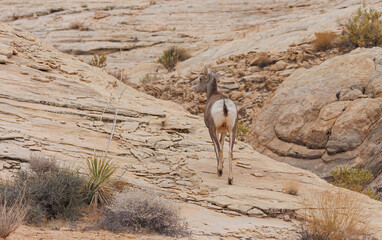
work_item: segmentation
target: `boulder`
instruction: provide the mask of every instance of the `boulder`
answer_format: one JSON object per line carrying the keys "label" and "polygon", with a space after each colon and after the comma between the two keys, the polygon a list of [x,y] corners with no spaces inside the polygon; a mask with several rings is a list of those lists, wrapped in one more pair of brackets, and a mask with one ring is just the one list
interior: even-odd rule
{"label": "boulder", "polygon": [[[382,121],[382,48],[375,48],[371,49],[357,49],[350,53],[333,58],[311,69],[298,69],[279,86],[271,100],[254,119],[251,131],[250,142],[257,149],[280,160],[309,170],[323,177],[328,177],[331,170],[338,165],[347,164],[351,166],[366,167],[378,175],[382,170],[382,157],[380,153],[382,148],[382,137],[381,133]],[[298,149],[298,155],[294,149]]]}

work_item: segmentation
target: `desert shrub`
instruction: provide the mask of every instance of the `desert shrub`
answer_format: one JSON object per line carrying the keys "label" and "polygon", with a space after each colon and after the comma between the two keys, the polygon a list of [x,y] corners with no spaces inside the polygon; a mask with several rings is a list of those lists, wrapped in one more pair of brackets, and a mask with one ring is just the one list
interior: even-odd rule
{"label": "desert shrub", "polygon": [[82,22],[72,22],[71,24],[70,22],[69,29],[76,30],[80,30],[80,31],[84,29],[84,23]]}
{"label": "desert shrub", "polygon": [[382,42],[382,22],[380,19],[382,13],[372,8],[367,9],[365,5],[362,5],[353,15],[344,26],[344,30],[339,40],[344,44],[349,44],[355,47],[371,47],[380,45]]}
{"label": "desert shrub", "polygon": [[106,53],[100,52],[98,53],[96,55],[96,52],[93,56],[93,57],[89,63],[89,65],[94,66],[101,68],[105,68],[107,65],[106,60],[107,62],[107,58],[105,54]]}
{"label": "desert shrub", "polygon": [[140,82],[144,84],[148,84],[156,82],[158,79],[158,78],[157,74],[153,73],[146,73],[140,80]]}
{"label": "desert shrub", "polygon": [[160,63],[166,68],[170,70],[174,69],[175,66],[178,62],[183,61],[191,57],[189,51],[183,48],[175,47],[171,47],[168,49],[163,51],[163,53],[157,60],[158,63]]}
{"label": "desert shrub", "polygon": [[337,35],[333,32],[318,32],[320,33],[315,33],[315,40],[313,41],[313,45],[316,50],[320,51],[324,51],[333,47],[334,43],[335,40]]}
{"label": "desert shrub", "polygon": [[50,171],[57,171],[59,168],[56,161],[54,157],[47,156],[40,154],[32,154],[29,160],[29,166],[31,170],[37,174],[43,174]]}
{"label": "desert shrub", "polygon": [[239,120],[237,123],[236,130],[236,136],[238,136],[238,137],[246,135],[249,131],[249,126],[243,121]]}
{"label": "desert shrub", "polygon": [[21,171],[16,176],[14,182],[6,184],[0,184],[0,195],[4,196],[11,202],[15,202],[20,194],[22,194],[21,203],[30,205],[25,221],[28,223],[39,225],[46,221],[59,218],[65,220],[75,220],[81,215],[84,204],[84,180],[78,173],[66,168],[61,168],[56,165],[52,165],[52,162],[46,157],[33,157],[31,171]]}
{"label": "desert shrub", "polygon": [[330,172],[334,179],[332,182],[333,185],[340,187],[346,188],[350,190],[358,192],[363,193],[369,196],[370,198],[377,199],[375,191],[369,188],[367,188],[367,184],[371,182],[374,178],[372,172],[366,169],[350,169],[346,166],[340,166]]}
{"label": "desert shrub", "polygon": [[309,199],[304,199],[303,205],[306,212],[304,217],[306,221],[303,228],[300,239],[334,240],[355,239],[359,239],[359,237],[367,235],[368,225],[369,223],[367,218],[362,215],[363,209],[363,204],[348,192],[341,191],[333,193],[329,191],[325,191],[311,196]]}
{"label": "desert shrub", "polygon": [[5,239],[17,229],[22,223],[27,213],[28,209],[27,205],[21,201],[20,200],[20,196],[14,201],[13,202],[8,200],[7,199],[5,195],[0,195],[0,238]]}
{"label": "desert shrub", "polygon": [[105,210],[104,215],[100,223],[100,227],[107,230],[115,232],[131,231],[137,233],[157,233],[170,236],[177,237],[189,236],[190,234],[186,222],[180,217],[179,208],[169,201],[153,194],[141,191],[127,191],[116,194],[113,204]]}
{"label": "desert shrub", "polygon": [[283,188],[285,193],[292,195],[297,195],[298,193],[299,188],[299,184],[296,182],[292,180],[287,180],[289,181],[284,182],[284,186]]}
{"label": "desert shrub", "polygon": [[111,177],[115,172],[117,168],[111,163],[110,159],[106,159],[96,154],[86,160],[86,168],[88,176],[88,181],[85,188],[87,193],[87,198],[90,204],[94,204],[96,207],[98,204],[105,205],[111,202],[114,189],[111,182]]}

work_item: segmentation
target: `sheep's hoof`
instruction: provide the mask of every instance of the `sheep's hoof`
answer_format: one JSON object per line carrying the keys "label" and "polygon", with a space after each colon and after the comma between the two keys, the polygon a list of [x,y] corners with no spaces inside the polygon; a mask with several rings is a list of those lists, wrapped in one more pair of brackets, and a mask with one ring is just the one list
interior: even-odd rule
{"label": "sheep's hoof", "polygon": [[233,178],[228,178],[228,184],[231,185],[232,185],[233,181]]}
{"label": "sheep's hoof", "polygon": [[221,169],[219,170],[218,168],[217,173],[219,177],[221,177],[223,173],[223,170]]}

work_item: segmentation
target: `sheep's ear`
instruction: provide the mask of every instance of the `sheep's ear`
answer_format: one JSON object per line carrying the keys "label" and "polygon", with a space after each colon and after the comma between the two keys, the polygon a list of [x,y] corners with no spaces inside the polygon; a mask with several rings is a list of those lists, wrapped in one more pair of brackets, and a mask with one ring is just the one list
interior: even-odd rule
{"label": "sheep's ear", "polygon": [[208,73],[208,69],[206,65],[203,69],[202,74],[207,77]]}

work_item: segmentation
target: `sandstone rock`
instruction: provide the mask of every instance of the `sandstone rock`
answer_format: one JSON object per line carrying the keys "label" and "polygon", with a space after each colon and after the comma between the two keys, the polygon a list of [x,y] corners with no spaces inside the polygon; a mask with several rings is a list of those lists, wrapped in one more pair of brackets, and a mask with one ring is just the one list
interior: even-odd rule
{"label": "sandstone rock", "polygon": [[2,55],[6,57],[6,58],[10,58],[13,54],[14,53],[14,49],[8,45],[1,43],[0,44],[0,55]]}
{"label": "sandstone rock", "polygon": [[255,75],[251,75],[243,77],[244,80],[247,81],[253,82],[256,83],[260,83],[264,81],[266,79],[264,75],[260,74],[253,74]]}
{"label": "sandstone rock", "polygon": [[281,60],[277,62],[271,66],[270,65],[270,70],[273,71],[279,71],[284,70],[287,66],[288,64],[284,61]]}
{"label": "sandstone rock", "polygon": [[[259,150],[264,146],[269,150],[279,156],[279,160],[288,162],[296,166],[304,167],[322,176],[328,176],[330,171],[338,164],[344,164],[341,153],[348,152],[347,160],[349,165],[356,165],[356,156],[360,156],[361,160],[365,166],[377,166],[376,162],[382,159],[375,156],[376,146],[382,147],[380,143],[371,142],[369,139],[381,123],[382,115],[382,100],[379,96],[379,87],[382,81],[379,60],[382,48],[359,49],[343,56],[336,57],[308,70],[297,70],[279,86],[269,104],[263,108],[264,110],[254,118],[251,143]],[[309,164],[310,159],[325,161],[329,164]],[[364,151],[368,151],[368,155],[358,155]],[[376,172],[380,172],[381,168],[376,169],[371,169]],[[360,90],[365,89],[365,94]],[[328,160],[328,154],[330,158],[330,164]]]}
{"label": "sandstone rock", "polygon": [[96,19],[100,19],[105,18],[110,16],[111,14],[107,12],[103,12],[97,11],[99,12],[95,12],[93,18]]}
{"label": "sandstone rock", "polygon": [[231,95],[231,99],[234,101],[238,100],[238,99],[243,97],[245,92],[243,91],[236,91],[236,90],[232,92]]}
{"label": "sandstone rock", "polygon": [[9,62],[7,57],[3,55],[0,55],[0,64],[5,64]]}

